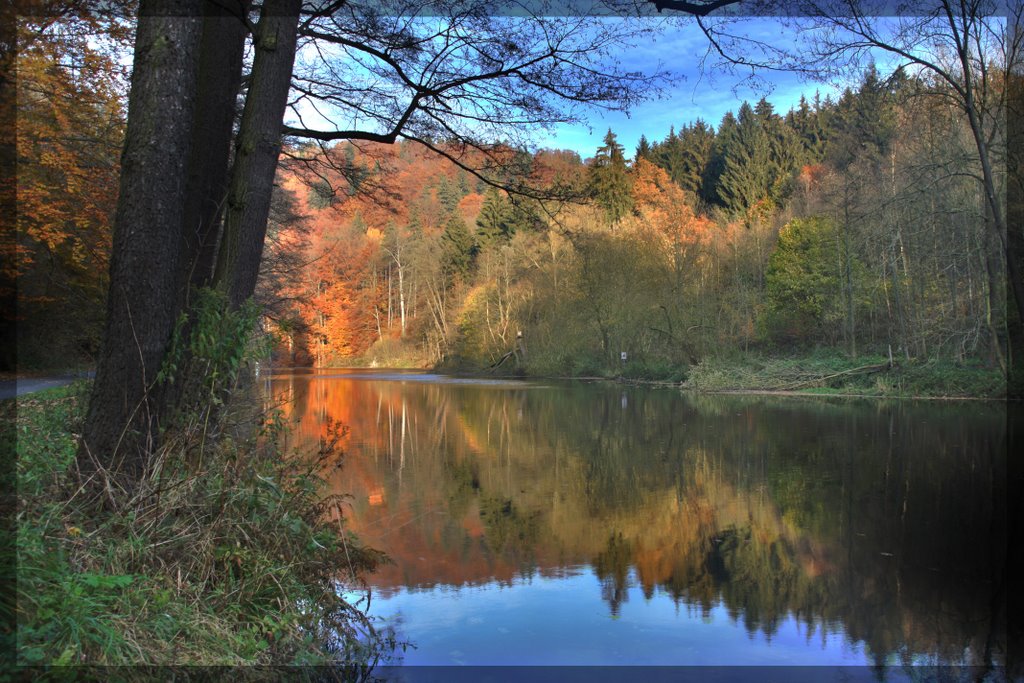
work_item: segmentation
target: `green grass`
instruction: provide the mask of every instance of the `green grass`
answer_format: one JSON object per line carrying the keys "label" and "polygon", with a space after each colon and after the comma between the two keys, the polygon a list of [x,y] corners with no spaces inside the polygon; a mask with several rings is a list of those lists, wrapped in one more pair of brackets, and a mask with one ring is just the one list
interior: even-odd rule
{"label": "green grass", "polygon": [[942,360],[898,362],[890,369],[887,357],[868,355],[850,358],[842,354],[828,351],[819,351],[801,356],[776,357],[758,354],[706,359],[691,369],[685,388],[701,391],[752,390],[757,391],[797,391],[801,393],[825,395],[850,394],[868,396],[895,397],[1003,398],[1006,394],[1006,379],[1000,370],[977,362],[958,363]]}
{"label": "green grass", "polygon": [[323,496],[323,475],[340,461],[329,447],[312,457],[281,453],[276,445],[281,421],[268,420],[248,438],[221,438],[215,445],[202,447],[197,439],[176,437],[157,456],[154,471],[131,493],[116,491],[99,499],[80,486],[73,460],[88,386],[81,382],[17,400],[17,664],[22,665],[123,665],[344,664],[367,667],[395,645],[389,634],[376,632],[364,614],[338,597],[337,582],[354,582],[384,559],[346,532],[340,515],[342,499]]}
{"label": "green grass", "polygon": [[609,366],[604,360],[584,353],[563,353],[547,356],[536,354],[529,357],[524,368],[518,368],[510,362],[491,374],[551,377],[594,377],[616,380],[681,384],[684,388],[696,391],[791,391],[813,395],[846,395],[895,397],[1005,398],[1007,389],[1006,378],[998,367],[990,367],[978,361],[956,362],[947,360],[901,361],[888,368],[888,356],[867,354],[852,358],[832,349],[822,349],[798,355],[775,355],[764,353],[739,353],[707,358],[695,366],[673,364],[663,359],[646,359],[632,358],[624,365]]}

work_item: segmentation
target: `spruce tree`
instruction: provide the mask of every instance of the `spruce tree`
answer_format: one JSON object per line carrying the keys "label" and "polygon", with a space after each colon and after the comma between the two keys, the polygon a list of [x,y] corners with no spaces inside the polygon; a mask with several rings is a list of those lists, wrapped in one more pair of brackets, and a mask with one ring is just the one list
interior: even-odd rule
{"label": "spruce tree", "polygon": [[514,232],[513,215],[512,207],[507,198],[494,188],[489,188],[484,197],[484,201],[476,221],[477,229],[476,233],[479,246],[482,249],[500,240],[508,240]]}
{"label": "spruce tree", "polygon": [[836,105],[832,121],[832,130],[826,154],[827,158],[840,170],[846,169],[858,156],[866,154],[877,157],[886,154],[897,131],[894,94],[880,77],[873,65],[866,71],[857,92],[847,88]]}
{"label": "spruce tree", "polygon": [[476,245],[470,232],[462,218],[453,214],[449,219],[441,236],[442,256],[442,270],[449,287],[457,280],[466,278],[472,270]]}
{"label": "spruce tree", "polygon": [[638,143],[634,159],[637,161],[644,159],[649,161],[653,161],[653,151],[651,146],[645,135],[642,134]]}
{"label": "spruce tree", "polygon": [[786,123],[792,130],[800,144],[801,154],[801,163],[820,163],[824,157],[826,136],[820,110],[812,108],[802,94],[798,106],[790,111],[786,116]]}
{"label": "spruce tree", "polygon": [[771,176],[770,144],[761,118],[748,103],[744,102],[739,109],[738,120],[735,136],[731,144],[724,150],[723,167],[718,180],[717,192],[720,202],[733,213],[740,214],[745,212],[767,194]]}
{"label": "spruce tree", "polygon": [[683,189],[700,195],[702,187],[702,178],[711,156],[711,150],[715,137],[713,129],[700,118],[695,123],[684,127],[679,136],[679,145],[680,149],[678,167],[675,173],[670,173],[670,177]]}
{"label": "spruce tree", "polygon": [[705,202],[722,206],[726,205],[719,191],[720,178],[725,169],[725,163],[731,147],[736,143],[738,123],[733,113],[729,111],[723,117],[712,145],[708,162],[703,173],[701,187],[701,195]]}
{"label": "spruce tree", "polygon": [[454,183],[445,175],[441,175],[437,187],[437,196],[445,215],[451,215],[456,209],[461,198],[458,193],[458,190]]}
{"label": "spruce tree", "polygon": [[618,143],[615,134],[609,129],[604,139],[604,145],[597,150],[590,170],[589,183],[591,194],[604,211],[607,223],[612,226],[630,213],[633,204],[631,186],[622,146]]}

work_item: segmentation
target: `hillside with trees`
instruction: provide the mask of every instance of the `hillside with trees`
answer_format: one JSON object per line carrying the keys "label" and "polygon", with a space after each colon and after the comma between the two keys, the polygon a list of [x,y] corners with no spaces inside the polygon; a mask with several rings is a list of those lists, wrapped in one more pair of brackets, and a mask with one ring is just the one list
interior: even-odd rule
{"label": "hillside with trees", "polygon": [[[385,651],[401,645],[338,589],[361,582],[385,560],[346,527],[348,501],[327,488],[360,424],[328,423],[303,450],[290,449],[287,435],[311,403],[282,409],[267,399],[271,367],[418,367],[465,374],[662,380],[694,390],[743,389],[842,391],[852,377],[861,396],[1019,397],[1024,308],[1019,126],[1023,8],[1010,2],[931,0],[906,17],[867,0],[800,0],[794,9],[776,0],[571,0],[505,5],[487,0],[137,0],[16,0],[0,30],[3,213],[4,377],[90,371],[93,379],[0,404],[7,464],[5,625],[0,634],[12,665],[49,667],[141,665],[345,665],[331,674],[364,679]],[[537,147],[542,134],[588,127],[599,113],[627,114],[676,89],[685,72],[650,59],[661,37],[686,43],[685,64],[850,84],[834,98],[809,94],[786,112],[766,98],[740,103],[719,121],[680,118],[666,131],[653,123],[632,150],[610,128],[592,155]],[[837,466],[823,456],[802,474],[724,485],[687,466],[699,505],[745,535],[766,534],[765,552],[816,534],[841,541],[854,537],[825,517],[806,520],[807,534],[785,533],[775,520],[804,514],[792,481],[818,486]],[[622,530],[604,545],[580,513],[566,547],[578,547],[614,599],[630,566],[642,567],[642,586],[681,595],[685,585],[647,549],[662,542],[692,547],[678,576],[698,566],[712,527],[678,515],[661,523],[691,525],[659,537],[649,514],[607,508]],[[910,519],[957,521],[961,503],[984,501],[994,538],[1021,474],[975,464],[971,449],[1015,451],[1012,430],[993,439],[941,442],[957,468],[931,478],[942,457],[894,478],[884,516],[918,495],[947,502],[954,484],[968,485],[950,507],[914,509]],[[592,450],[593,414],[616,411],[652,425],[616,388],[582,411],[539,396],[532,437],[507,443],[505,466],[537,457],[524,448],[559,444],[558,429],[580,430],[580,453]],[[791,607],[830,620],[812,564],[791,553],[789,598],[762,581],[758,594],[732,594],[727,606],[765,613],[764,634]],[[487,444],[499,405],[488,398],[451,417],[456,457],[430,480],[469,501],[473,444]],[[633,480],[671,503],[665,458],[633,470],[635,443],[624,438],[621,459],[576,480],[591,496],[579,510],[601,512],[605,492]],[[545,521],[513,512],[514,491],[493,490],[476,522],[498,551],[515,560]],[[864,458],[850,432],[834,429],[848,456],[889,481],[893,446]],[[719,544],[718,558],[741,571],[770,569],[766,554],[746,555],[733,536]],[[748,464],[735,459],[758,426],[714,458],[739,474]],[[884,611],[886,625],[915,618],[924,597]],[[889,571],[873,550],[861,596]],[[762,40],[766,26],[801,36],[781,47]],[[765,487],[781,498],[776,506],[741,505]],[[983,540],[948,535],[950,556]],[[520,490],[529,500],[550,480],[545,473]],[[936,584],[978,587],[972,572]],[[896,536],[879,518],[878,547]],[[675,449],[680,465],[706,447]],[[815,490],[810,505],[836,497],[828,487]],[[765,23],[746,33],[747,10]],[[880,435],[908,428],[894,417]],[[763,430],[782,428],[768,413]]]}
{"label": "hillside with trees", "polygon": [[[550,375],[606,374],[621,371],[621,352],[638,375],[677,379],[705,359],[744,350],[789,354],[830,348],[851,358],[882,355],[902,362],[938,359],[1006,368],[1006,268],[985,224],[985,206],[967,126],[954,107],[933,95],[942,86],[898,73],[883,75],[871,67],[835,100],[815,96],[780,114],[766,98],[726,114],[716,128],[701,120],[683,123],[660,140],[644,138],[630,155],[609,130],[593,159],[582,160],[572,152],[542,150],[517,161],[545,196],[528,197],[493,186],[415,142],[386,145],[342,143],[328,150],[296,149],[282,167],[279,200],[292,203],[300,217],[277,226],[283,237],[305,245],[295,276],[263,288],[268,297],[291,304],[271,308],[270,323],[283,340],[275,360],[298,365],[406,365],[509,372]],[[326,155],[318,166],[359,170],[355,173],[309,172],[311,158]]]}
{"label": "hillside with trees", "polygon": [[[1003,373],[1011,363],[1006,261],[992,232],[970,127],[941,79],[879,73],[873,66],[835,99],[810,93],[784,113],[766,99],[743,103],[714,125],[700,118],[642,136],[636,150],[624,150],[610,129],[591,160],[563,150],[523,151],[505,143],[468,147],[454,139],[294,143],[283,150],[256,295],[275,340],[274,363],[293,366],[388,365],[431,367],[551,375],[616,375],[682,380],[699,363],[750,349],[774,356],[831,350],[853,362],[860,357],[980,364]],[[20,223],[5,266],[18,283],[18,344],[23,368],[92,363],[99,348],[125,112],[123,84],[112,48],[93,48],[88,35],[124,45],[124,30],[85,21],[59,39],[30,42],[22,57],[18,125]],[[1006,156],[1005,130],[995,127],[989,143],[998,158]],[[1004,195],[1007,177],[996,169],[997,188]]]}

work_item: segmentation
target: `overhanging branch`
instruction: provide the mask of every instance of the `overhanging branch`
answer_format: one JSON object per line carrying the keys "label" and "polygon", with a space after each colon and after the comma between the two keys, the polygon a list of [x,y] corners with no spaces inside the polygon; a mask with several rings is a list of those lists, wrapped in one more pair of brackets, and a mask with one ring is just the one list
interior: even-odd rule
{"label": "overhanging branch", "polygon": [[685,0],[648,0],[653,3],[658,12],[661,13],[664,9],[668,9],[682,12],[696,16],[706,16],[712,12],[723,7],[739,3],[741,0],[716,0],[707,3],[699,2],[689,2]]}
{"label": "overhanging branch", "polygon": [[383,134],[357,130],[341,131],[326,131],[288,126],[283,126],[282,132],[286,135],[329,142],[339,140],[360,140],[391,144],[396,142],[398,135],[394,132]]}

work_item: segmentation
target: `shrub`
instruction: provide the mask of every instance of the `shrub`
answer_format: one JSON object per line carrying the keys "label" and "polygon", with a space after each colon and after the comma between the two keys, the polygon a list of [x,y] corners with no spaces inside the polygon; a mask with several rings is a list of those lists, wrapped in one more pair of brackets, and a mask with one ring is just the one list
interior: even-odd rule
{"label": "shrub", "polygon": [[172,437],[157,454],[155,466],[131,494],[108,487],[106,499],[87,498],[75,472],[74,453],[85,400],[82,383],[19,401],[17,420],[18,523],[16,545],[18,566],[16,654],[18,665],[118,664],[342,664],[364,670],[395,647],[389,632],[377,632],[368,616],[338,595],[341,584],[355,584],[385,557],[362,546],[344,527],[343,498],[323,495],[324,474],[343,462],[333,439],[324,440],[317,454],[282,453],[277,444],[284,425],[279,418],[262,414],[252,402],[236,401],[225,422],[236,426],[214,443]]}

